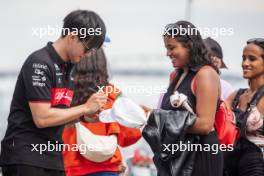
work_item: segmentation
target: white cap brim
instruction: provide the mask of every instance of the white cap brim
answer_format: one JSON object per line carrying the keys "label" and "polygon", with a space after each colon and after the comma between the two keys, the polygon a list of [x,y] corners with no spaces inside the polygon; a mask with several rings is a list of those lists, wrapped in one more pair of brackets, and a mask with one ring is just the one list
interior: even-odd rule
{"label": "white cap brim", "polygon": [[99,114],[99,120],[104,123],[109,123],[116,122],[115,117],[114,119],[113,114],[111,110],[112,109],[106,109],[108,110],[101,111]]}
{"label": "white cap brim", "polygon": [[117,122],[122,125],[127,127],[134,128],[139,128],[143,126],[146,122],[146,115],[143,109],[137,104],[130,99],[129,99],[125,97],[119,97],[114,103],[111,109],[106,110],[102,111],[99,115],[99,120],[104,123],[108,123]]}

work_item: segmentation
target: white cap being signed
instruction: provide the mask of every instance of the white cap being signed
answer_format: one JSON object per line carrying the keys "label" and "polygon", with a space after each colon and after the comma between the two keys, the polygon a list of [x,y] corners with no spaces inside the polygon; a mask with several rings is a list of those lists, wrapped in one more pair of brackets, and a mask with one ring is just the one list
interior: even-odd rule
{"label": "white cap being signed", "polygon": [[119,97],[114,103],[111,109],[109,109],[102,111],[99,115],[99,120],[102,122],[106,123],[117,122],[122,125],[127,127],[134,128],[139,128],[143,126],[146,122],[147,120],[146,115],[143,109],[137,104],[130,99],[126,97]]}

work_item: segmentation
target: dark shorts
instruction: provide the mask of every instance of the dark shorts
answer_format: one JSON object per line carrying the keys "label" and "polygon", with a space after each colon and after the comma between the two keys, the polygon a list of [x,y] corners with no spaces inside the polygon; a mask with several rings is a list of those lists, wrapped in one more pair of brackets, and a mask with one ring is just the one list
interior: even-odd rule
{"label": "dark shorts", "polygon": [[56,170],[47,169],[33,166],[25,165],[9,165],[11,166],[6,166],[2,167],[2,170],[3,176],[65,176],[65,175],[64,171]]}

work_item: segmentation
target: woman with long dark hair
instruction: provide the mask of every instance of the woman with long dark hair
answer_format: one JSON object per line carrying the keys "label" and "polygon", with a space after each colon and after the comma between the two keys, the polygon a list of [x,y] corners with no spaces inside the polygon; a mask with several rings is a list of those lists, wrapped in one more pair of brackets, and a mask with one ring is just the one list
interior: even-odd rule
{"label": "woman with long dark hair", "polygon": [[[242,61],[243,77],[248,80],[249,84],[249,88],[236,91],[231,95],[227,99],[228,104],[232,107],[236,115],[238,126],[240,126],[241,136],[237,143],[235,149],[225,161],[225,165],[229,175],[234,176],[264,176],[264,128],[263,124],[264,118],[263,119],[264,107],[264,98],[263,94],[264,86],[264,38],[249,39],[243,51]],[[259,92],[260,97],[255,106],[249,105]],[[245,132],[242,127],[244,125],[246,127]],[[245,117],[248,119],[242,121],[243,117]],[[262,88],[262,94],[260,91]]]}
{"label": "woman with long dark hair", "polygon": [[[108,78],[107,61],[103,49],[101,48],[90,55],[75,66],[74,89],[74,95],[72,103],[72,106],[76,106],[80,104],[97,91],[104,91],[108,99],[102,110],[110,109],[115,101],[120,95],[121,91],[108,82]],[[67,176],[76,175],[99,176],[116,176],[125,169],[123,168],[121,152],[118,147],[117,147],[113,155],[109,159],[102,161],[97,161],[100,156],[93,155],[95,160],[86,158],[77,151],[64,151],[64,158],[65,172]],[[138,129],[129,128],[122,126],[117,123],[103,123],[97,120],[98,118],[98,114],[93,117],[83,117],[81,124],[87,128],[91,132],[95,135],[104,136],[116,136],[117,144],[122,147],[128,146],[133,144],[139,140],[141,136],[140,130]],[[77,136],[76,129],[74,124],[68,124],[64,130],[63,135],[64,144],[68,144],[72,145],[77,143],[76,134]]]}
{"label": "woman with long dark hair", "polygon": [[[188,98],[190,105],[197,117],[195,123],[189,131],[190,135],[198,136],[200,139],[200,144],[202,145],[206,144],[210,146],[216,145],[220,145],[214,126],[214,120],[221,92],[218,72],[219,72],[212,62],[198,30],[194,25],[186,21],[179,21],[175,23],[165,26],[164,39],[164,43],[167,50],[167,55],[170,59],[175,71],[174,79],[170,84],[162,100],[161,109],[168,110],[177,110],[178,108],[171,106],[170,97],[176,90],[180,93],[185,94]],[[222,154],[220,150],[216,154],[211,151],[194,151],[196,154],[192,174],[194,176],[222,176],[223,164]]]}

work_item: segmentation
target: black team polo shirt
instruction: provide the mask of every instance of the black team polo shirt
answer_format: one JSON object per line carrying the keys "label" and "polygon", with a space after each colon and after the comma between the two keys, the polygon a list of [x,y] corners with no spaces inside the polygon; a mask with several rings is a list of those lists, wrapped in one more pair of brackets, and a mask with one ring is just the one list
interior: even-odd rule
{"label": "black team polo shirt", "polygon": [[[24,63],[18,77],[11,104],[10,111],[8,118],[8,125],[6,133],[1,143],[1,149],[0,164],[1,166],[18,164],[29,165],[43,168],[59,170],[64,170],[62,152],[58,146],[62,143],[62,138],[63,126],[50,127],[46,128],[37,128],[33,121],[31,110],[30,112],[29,102],[33,102],[38,103],[42,102],[51,103],[51,107],[62,108],[66,108],[70,106],[73,97],[72,64],[64,62],[53,47],[50,41],[47,46],[31,54]],[[40,144],[43,144],[42,149],[45,149],[44,145],[46,145],[47,150],[40,152]],[[48,145],[52,143],[54,147],[51,145],[48,150]]]}

